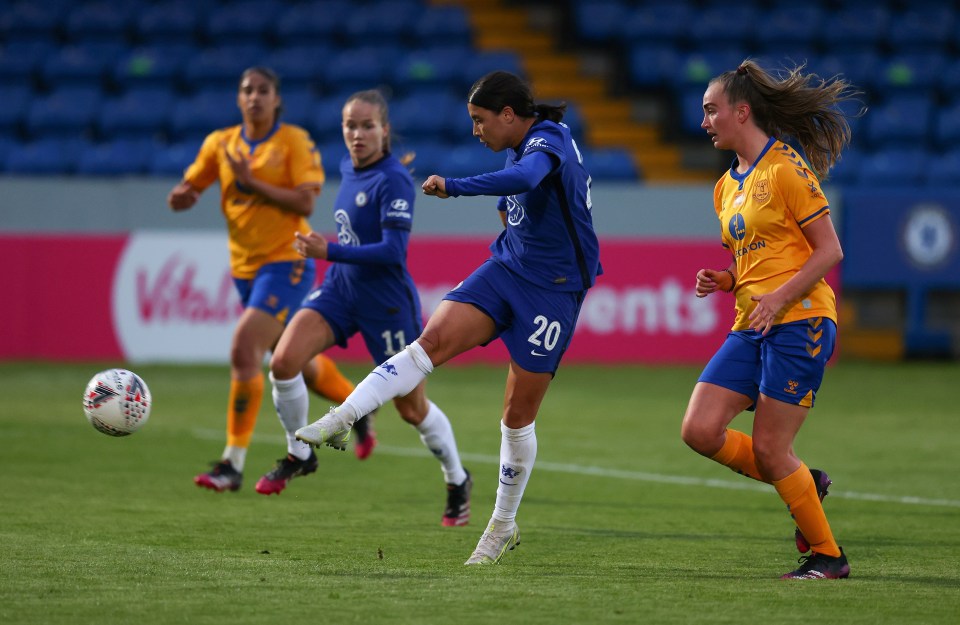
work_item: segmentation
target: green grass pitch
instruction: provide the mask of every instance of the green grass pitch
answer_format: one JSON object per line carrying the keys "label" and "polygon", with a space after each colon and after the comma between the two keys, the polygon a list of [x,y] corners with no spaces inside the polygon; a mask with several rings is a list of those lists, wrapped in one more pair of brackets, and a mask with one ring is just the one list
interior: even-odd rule
{"label": "green grass pitch", "polygon": [[[390,624],[789,623],[956,623],[960,612],[960,412],[956,398],[960,369],[957,363],[876,364],[843,362],[829,369],[817,403],[796,443],[797,452],[810,466],[827,469],[835,482],[824,507],[852,565],[849,581],[783,582],[777,577],[796,566],[792,521],[772,489],[734,474],[685,448],[679,438],[680,419],[699,369],[680,367],[561,367],[537,421],[539,456],[518,517],[523,542],[496,567],[463,567],[492,509],[496,485],[503,368],[447,366],[434,372],[427,393],[451,417],[466,465],[475,477],[472,522],[462,529],[439,526],[445,494],[439,467],[389,405],[375,421],[381,444],[367,462],[324,447],[319,473],[294,480],[279,498],[257,495],[252,485],[285,452],[282,432],[267,395],[247,462],[243,490],[219,495],[193,486],[192,478],[222,451],[228,370],[223,366],[135,366],[153,391],[153,412],[143,431],[117,440],[94,431],[83,416],[80,396],[89,377],[106,364],[0,363],[0,622],[50,624],[386,623]],[[350,366],[343,370],[357,381],[369,368]],[[310,414],[318,418],[327,407],[312,397]],[[749,418],[739,416],[734,425],[749,431]]]}

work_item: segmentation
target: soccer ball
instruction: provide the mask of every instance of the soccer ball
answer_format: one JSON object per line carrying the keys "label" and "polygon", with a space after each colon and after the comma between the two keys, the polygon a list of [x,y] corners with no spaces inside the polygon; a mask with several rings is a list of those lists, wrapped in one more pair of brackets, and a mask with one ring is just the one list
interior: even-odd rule
{"label": "soccer ball", "polygon": [[115,368],[99,372],[89,382],[84,393],[83,402],[85,415],[94,428],[105,434],[116,437],[126,436],[135,432],[145,424],[149,417],[152,404],[151,394],[145,382],[136,374],[128,370]]}

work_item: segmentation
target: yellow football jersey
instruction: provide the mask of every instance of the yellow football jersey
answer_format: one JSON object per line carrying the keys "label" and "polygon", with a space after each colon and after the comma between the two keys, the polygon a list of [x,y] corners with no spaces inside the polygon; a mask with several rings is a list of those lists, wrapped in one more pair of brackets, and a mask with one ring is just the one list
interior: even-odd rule
{"label": "yellow football jersey", "polygon": [[320,188],[325,180],[319,152],[306,131],[296,125],[278,124],[263,140],[249,141],[244,136],[242,124],[218,130],[207,136],[194,162],[185,170],[184,179],[197,189],[204,190],[219,179],[221,190],[221,207],[227,222],[232,275],[242,279],[252,279],[263,264],[302,259],[292,247],[295,232],[308,233],[311,229],[306,218],[280,208],[254,192],[238,184],[225,157],[225,150],[235,157],[240,154],[249,160],[252,174],[257,179],[279,187],[295,188],[305,185]]}
{"label": "yellow football jersey", "polygon": [[[733,330],[749,329],[749,315],[755,305],[750,296],[772,292],[798,272],[813,252],[801,230],[806,225],[830,213],[829,205],[819,186],[819,181],[798,153],[786,143],[772,139],[755,163],[745,174],[738,174],[731,168],[717,183],[714,193],[714,205],[720,222],[723,245],[732,252],[736,263],[737,282],[735,291],[737,314]],[[836,302],[834,292],[822,278],[814,287],[799,300],[788,306],[775,323],[784,323],[815,317],[826,317],[836,321]]]}

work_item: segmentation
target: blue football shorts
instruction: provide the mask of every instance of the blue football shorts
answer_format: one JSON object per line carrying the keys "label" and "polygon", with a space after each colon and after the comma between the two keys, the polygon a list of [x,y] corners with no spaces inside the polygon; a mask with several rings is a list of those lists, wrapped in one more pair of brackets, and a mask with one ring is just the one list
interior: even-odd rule
{"label": "blue football shorts", "polygon": [[316,278],[316,268],[313,258],[295,261],[264,264],[252,279],[242,279],[234,278],[234,283],[244,308],[253,307],[264,311],[286,325],[300,306],[305,297],[313,286]]}
{"label": "blue football shorts", "polygon": [[319,288],[311,292],[303,303],[303,307],[318,312],[327,322],[334,334],[336,344],[345,348],[348,340],[359,331],[374,362],[378,364],[399,352],[419,337],[423,329],[422,314],[418,297],[414,293],[409,302],[396,307],[396,311],[387,319],[381,317],[375,318],[364,314],[364,310],[379,309],[383,306],[366,305],[361,301],[354,301],[331,281],[326,280]]}
{"label": "blue football shorts", "polygon": [[707,364],[698,381],[717,385],[750,397],[755,404],[759,393],[786,403],[812,408],[823,377],[826,364],[833,354],[836,338],[836,324],[828,318],[818,317],[774,326],[765,337],[753,330],[730,332],[723,344]]}
{"label": "blue football shorts", "polygon": [[499,337],[506,346],[511,357],[522,369],[537,373],[555,373],[573,335],[585,292],[556,291],[539,287],[523,279],[494,260],[490,258],[447,295],[443,299],[473,305],[492,319],[496,326],[496,334],[491,340]]}

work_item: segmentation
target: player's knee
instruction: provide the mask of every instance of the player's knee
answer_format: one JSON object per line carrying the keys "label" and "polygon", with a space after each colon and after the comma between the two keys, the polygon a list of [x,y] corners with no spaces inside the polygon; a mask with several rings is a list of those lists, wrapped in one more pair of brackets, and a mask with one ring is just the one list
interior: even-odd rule
{"label": "player's knee", "polygon": [[681,439],[692,449],[703,455],[710,455],[716,452],[722,444],[722,440],[720,434],[713,428],[702,422],[695,419],[685,418],[682,423],[681,428]]}
{"label": "player's knee", "polygon": [[262,362],[263,354],[247,346],[239,345],[233,345],[230,354],[230,360],[231,366],[235,371],[247,373],[251,374],[260,368]]}
{"label": "player's knee", "polygon": [[272,355],[270,361],[270,371],[275,379],[283,380],[287,380],[291,379],[300,373],[302,368],[295,363],[284,353],[277,352]]}
{"label": "player's knee", "polygon": [[778,468],[783,464],[784,460],[788,455],[787,450],[778,445],[772,444],[761,437],[753,437],[753,451],[756,463],[758,467],[764,473],[776,472]]}

